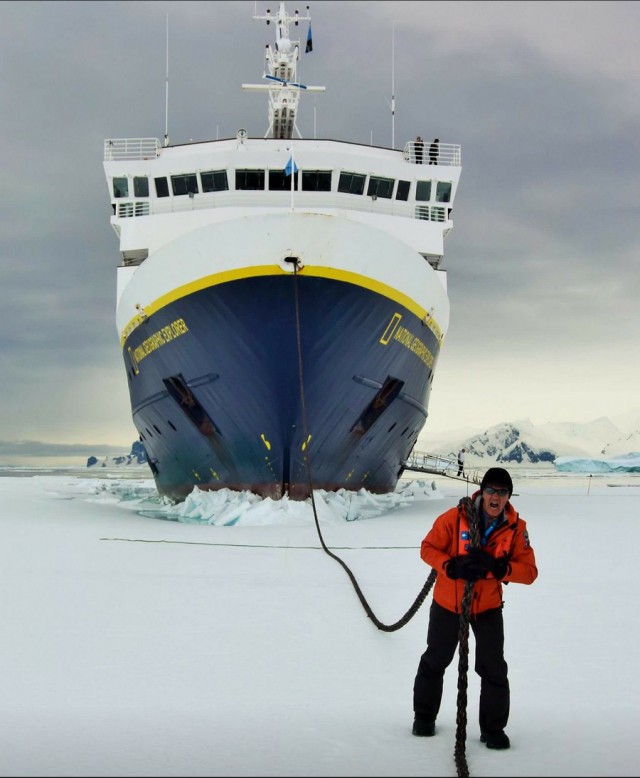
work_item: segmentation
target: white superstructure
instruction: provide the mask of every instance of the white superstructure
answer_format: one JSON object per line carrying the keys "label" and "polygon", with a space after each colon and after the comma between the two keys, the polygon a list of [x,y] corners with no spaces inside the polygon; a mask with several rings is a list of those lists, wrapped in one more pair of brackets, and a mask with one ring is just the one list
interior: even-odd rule
{"label": "white superstructure", "polygon": [[[302,453],[314,439],[317,480],[328,488],[365,486],[382,492],[391,488],[427,416],[427,403],[437,355],[449,324],[449,303],[442,259],[461,171],[461,147],[444,142],[423,150],[410,140],[399,150],[334,140],[295,138],[299,98],[312,88],[297,80],[300,43],[289,38],[289,26],[310,17],[288,16],[282,2],[276,16],[255,16],[276,26],[276,43],[267,47],[265,84],[242,85],[268,94],[268,128],[264,138],[250,138],[242,128],[230,139],[164,146],[154,137],[105,140],[104,165],[112,209],[111,223],[119,238],[122,262],[118,269],[116,322],[130,384],[133,414],[162,492],[183,494],[191,481],[207,488],[250,488],[262,494],[305,493]],[[310,422],[300,417],[299,399],[291,392],[296,373],[284,385],[270,365],[293,365],[301,358],[284,341],[300,322],[286,321],[294,281],[305,301],[305,313],[315,332],[307,334],[307,372]],[[173,410],[187,395],[198,410],[187,413],[187,426],[175,419]],[[383,410],[388,428],[376,423]],[[300,438],[308,422],[315,430]]]}

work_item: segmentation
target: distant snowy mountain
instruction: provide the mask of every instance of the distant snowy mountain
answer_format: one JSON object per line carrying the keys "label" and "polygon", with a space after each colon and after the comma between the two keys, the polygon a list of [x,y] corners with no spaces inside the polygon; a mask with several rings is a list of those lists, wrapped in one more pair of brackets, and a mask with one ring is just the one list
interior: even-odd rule
{"label": "distant snowy mountain", "polygon": [[[441,445],[440,450],[435,452],[450,458],[456,458],[458,452],[463,446],[467,453],[466,460],[469,464],[481,462],[523,464],[536,464],[541,463],[552,464],[558,454],[558,450],[546,439],[535,432],[534,425],[528,420],[495,425],[484,432],[461,440],[454,441],[453,445]],[[581,452],[578,448],[565,446],[565,453],[578,456]]]}
{"label": "distant snowy mountain", "polygon": [[87,461],[87,467],[93,467],[97,466],[104,467],[108,467],[146,464],[148,460],[144,445],[139,441],[134,441],[132,445],[130,453],[120,456],[106,457],[101,461],[95,456],[90,456]]}
{"label": "distant snowy mountain", "polygon": [[[612,418],[602,417],[586,423],[568,422],[547,423],[535,425],[528,418],[499,424],[482,431],[466,428],[460,428],[434,438],[428,437],[428,429],[418,441],[414,450],[455,460],[458,452],[462,447],[466,448],[467,454],[466,460],[469,467],[484,467],[492,464],[553,467],[560,458],[595,461],[623,457],[640,451],[640,408]],[[87,461],[87,467],[111,467],[147,464],[146,452],[142,443],[136,440],[132,445],[130,453],[119,456],[105,457],[102,461],[92,455]],[[563,465],[563,470],[570,467]]]}
{"label": "distant snowy mountain", "polygon": [[472,432],[460,430],[430,440],[425,433],[416,445],[415,449],[454,459],[461,448],[466,448],[468,465],[488,465],[496,463],[526,465],[551,465],[560,457],[570,457],[587,459],[616,457],[640,451],[640,408],[614,418],[602,417],[587,423],[565,422],[547,423],[535,425],[528,419],[524,419],[495,425],[481,432]]}
{"label": "distant snowy mountain", "polygon": [[606,444],[603,448],[602,454],[608,457],[616,457],[627,453],[640,452],[640,430],[636,430],[620,437],[616,440]]}
{"label": "distant snowy mountain", "polygon": [[601,455],[608,442],[619,439],[622,433],[619,427],[610,418],[602,417],[591,422],[580,424],[568,422],[548,423],[535,426],[536,434],[553,444],[557,448],[567,449],[566,454],[572,453],[576,450],[587,455]]}

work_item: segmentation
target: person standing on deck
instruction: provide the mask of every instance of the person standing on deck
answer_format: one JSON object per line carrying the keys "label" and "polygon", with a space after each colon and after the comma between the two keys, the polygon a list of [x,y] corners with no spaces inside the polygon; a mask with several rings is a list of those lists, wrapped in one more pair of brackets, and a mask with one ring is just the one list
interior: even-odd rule
{"label": "person standing on deck", "polygon": [[438,160],[439,152],[439,139],[435,138],[431,144],[429,150],[429,164],[437,164]]}
{"label": "person standing on deck", "polygon": [[464,471],[463,473],[465,456],[466,449],[464,447],[458,452],[457,459],[458,464],[458,468],[457,477],[464,476]]}

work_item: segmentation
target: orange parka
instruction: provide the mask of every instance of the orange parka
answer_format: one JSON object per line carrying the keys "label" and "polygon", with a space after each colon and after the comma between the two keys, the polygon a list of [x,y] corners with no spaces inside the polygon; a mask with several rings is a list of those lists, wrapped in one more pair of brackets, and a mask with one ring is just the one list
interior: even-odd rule
{"label": "orange parka", "polygon": [[[532,584],[538,576],[534,552],[530,544],[526,523],[518,514],[509,501],[505,507],[503,519],[488,537],[485,549],[495,557],[499,557],[506,553],[509,558],[507,573],[501,582],[489,572],[488,577],[475,582],[470,613],[474,615],[486,610],[502,606],[502,582]],[[460,613],[465,580],[448,578],[444,568],[445,563],[454,556],[467,553],[470,545],[468,520],[464,506],[455,506],[439,516],[422,542],[420,552],[422,560],[436,570],[437,576],[433,594],[435,602],[453,612]],[[482,510],[480,502],[481,491],[477,491],[471,498],[478,512]]]}

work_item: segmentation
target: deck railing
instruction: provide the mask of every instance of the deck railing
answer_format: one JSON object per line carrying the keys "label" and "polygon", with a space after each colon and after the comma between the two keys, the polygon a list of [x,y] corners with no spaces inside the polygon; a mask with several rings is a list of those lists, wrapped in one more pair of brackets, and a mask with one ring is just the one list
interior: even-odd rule
{"label": "deck railing", "polygon": [[416,205],[415,210],[415,218],[419,219],[443,222],[447,219],[447,211],[445,206],[434,206]]}
{"label": "deck railing", "polygon": [[449,166],[461,166],[461,145],[455,144],[437,143],[437,149],[431,152],[431,142],[426,142],[422,145],[416,144],[416,141],[406,142],[403,152],[404,159],[411,163],[424,165],[433,164]]}
{"label": "deck railing", "polygon": [[[289,192],[252,191],[248,190],[238,191],[225,190],[217,193],[199,193],[192,196],[170,197],[152,200],[117,200],[116,216],[121,218],[193,211],[214,208],[236,207],[241,208],[283,208],[291,205],[291,196]],[[359,197],[337,193],[296,191],[293,198],[293,206],[300,208],[352,210],[439,222],[445,222],[450,219],[449,206],[439,206],[415,205],[402,201],[383,198]]]}
{"label": "deck railing", "polygon": [[[143,160],[159,156],[162,147],[158,138],[126,138],[124,139],[109,139],[104,141],[104,161],[130,160]],[[423,147],[417,146],[415,141],[405,143],[403,151],[404,160],[413,164],[435,164],[447,166],[461,166],[461,146],[457,144],[439,143],[436,157],[430,151],[431,143],[425,142]]]}
{"label": "deck railing", "polygon": [[459,466],[457,460],[435,454],[431,454],[426,452],[412,451],[404,464],[404,471],[419,472],[456,478],[476,484],[480,484],[481,478],[479,467],[470,467],[465,464],[462,475],[458,476]]}
{"label": "deck railing", "polygon": [[104,161],[135,160],[141,160],[153,158],[159,156],[161,147],[158,138],[129,138],[125,139],[109,139],[104,141]]}

